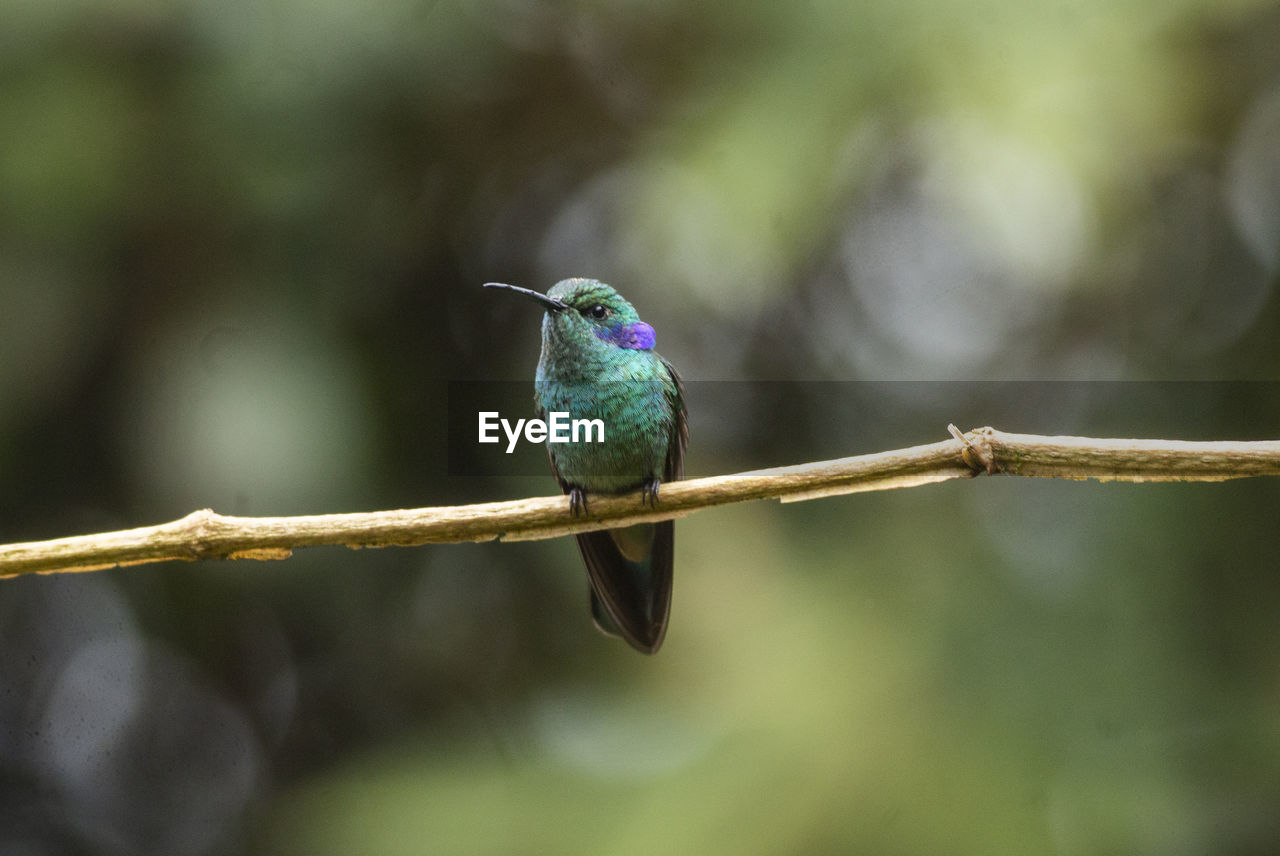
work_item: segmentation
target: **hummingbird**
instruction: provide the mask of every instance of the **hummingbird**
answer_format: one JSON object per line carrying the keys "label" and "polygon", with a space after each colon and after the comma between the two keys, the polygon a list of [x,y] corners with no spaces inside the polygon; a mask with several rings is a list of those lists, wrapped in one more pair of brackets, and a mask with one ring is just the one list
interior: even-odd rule
{"label": "hummingbird", "polygon": [[[634,307],[609,285],[594,279],[572,278],[558,282],[545,293],[502,283],[485,283],[485,287],[505,289],[533,300],[544,308],[540,357],[535,378],[535,404],[540,418],[555,412],[569,412],[573,418],[600,419],[605,427],[600,442],[546,442],[552,470],[575,515],[586,512],[589,494],[618,494],[639,490],[641,502],[656,508],[661,484],[682,478],[684,454],[688,438],[686,409],[681,379],[670,363],[654,351],[655,329],[640,319]],[[592,617],[600,631],[620,637],[641,653],[652,654],[660,648],[666,632],[672,595],[674,524],[671,520],[578,534],[577,543],[587,570]]]}

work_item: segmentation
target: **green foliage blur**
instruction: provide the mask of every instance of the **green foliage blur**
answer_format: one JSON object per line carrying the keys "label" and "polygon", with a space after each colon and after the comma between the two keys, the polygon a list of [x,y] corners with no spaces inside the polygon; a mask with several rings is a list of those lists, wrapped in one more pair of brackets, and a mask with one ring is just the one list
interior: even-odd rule
{"label": "green foliage blur", "polygon": [[[543,288],[568,275],[613,283],[658,331],[658,348],[691,382],[690,476],[870,452],[945,439],[945,424],[1079,435],[1217,439],[1280,438],[1280,5],[1272,0],[670,2],[514,0],[265,0],[6,0],[0,7],[0,543],[156,524],[204,507],[235,514],[278,515],[466,503],[555,493],[553,480],[469,456],[448,438],[449,382],[531,381],[538,348],[538,311],[480,289],[490,279]],[[1280,852],[1280,484],[1137,485],[982,479],[787,505],[756,503],[700,513],[678,523],[675,605],[665,648],[647,659],[590,628],[584,575],[571,540],[359,551],[306,549],[284,563],[204,562],[0,581],[0,851],[39,854],[901,854],[1264,854]]]}

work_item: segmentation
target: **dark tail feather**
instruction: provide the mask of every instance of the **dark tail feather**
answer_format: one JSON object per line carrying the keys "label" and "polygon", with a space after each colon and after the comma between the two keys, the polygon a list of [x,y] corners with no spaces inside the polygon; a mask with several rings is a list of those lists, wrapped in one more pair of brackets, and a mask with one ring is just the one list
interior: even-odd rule
{"label": "dark tail feather", "polygon": [[590,581],[593,618],[601,631],[621,637],[637,650],[647,654],[655,653],[663,643],[670,611],[673,569],[674,521],[664,521],[654,524],[642,524],[624,529],[584,533],[576,536]]}

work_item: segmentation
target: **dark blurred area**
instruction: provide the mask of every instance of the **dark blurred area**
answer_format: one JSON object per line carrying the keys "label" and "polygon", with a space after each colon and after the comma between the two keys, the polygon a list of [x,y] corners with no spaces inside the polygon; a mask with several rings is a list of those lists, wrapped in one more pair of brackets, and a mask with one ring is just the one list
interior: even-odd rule
{"label": "dark blurred area", "polygon": [[[998,3],[373,2],[9,2],[0,6],[0,543],[156,524],[207,506],[229,514],[282,515],[468,503],[556,493],[552,478],[449,438],[450,383],[526,382],[530,410],[540,313],[480,289],[492,279],[544,289],[567,275],[603,278],[629,297],[690,385],[693,477],[945,440],[945,424],[1045,433],[1202,439],[1280,438],[1280,6],[1274,2]],[[756,503],[702,512],[678,523],[674,617],[664,650],[646,659],[592,630],[579,555],[569,539],[376,550],[309,549],[284,562],[202,562],[0,581],[0,852],[20,854],[784,853],[1267,854],[1280,851],[1280,586],[1274,480],[1141,486],[1006,478],[788,504]]]}

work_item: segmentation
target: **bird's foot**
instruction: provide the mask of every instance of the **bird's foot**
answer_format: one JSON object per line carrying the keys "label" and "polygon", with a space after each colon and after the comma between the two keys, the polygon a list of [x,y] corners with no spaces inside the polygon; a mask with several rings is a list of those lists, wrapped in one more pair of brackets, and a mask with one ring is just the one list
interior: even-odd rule
{"label": "bird's foot", "polygon": [[644,483],[642,487],[642,504],[646,504],[652,507],[656,507],[658,503],[659,491],[661,483],[660,479],[654,478]]}
{"label": "bird's foot", "polygon": [[571,487],[569,494],[571,513],[574,517],[587,512],[587,503],[585,491],[580,487]]}

